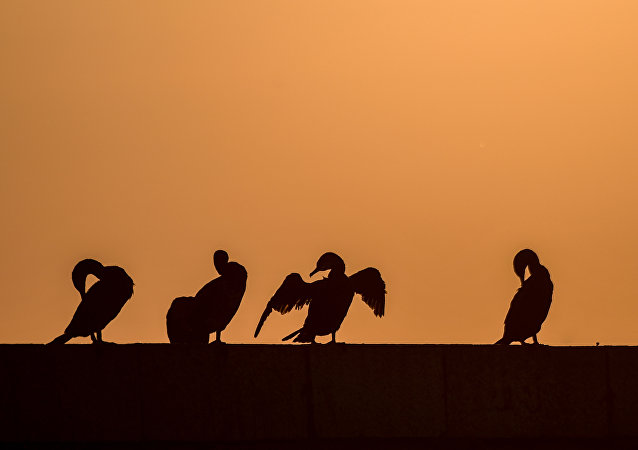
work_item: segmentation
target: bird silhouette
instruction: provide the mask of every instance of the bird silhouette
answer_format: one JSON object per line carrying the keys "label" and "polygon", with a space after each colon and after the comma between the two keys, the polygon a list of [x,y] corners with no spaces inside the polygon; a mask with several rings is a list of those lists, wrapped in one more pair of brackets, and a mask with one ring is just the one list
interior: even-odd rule
{"label": "bird silhouette", "polygon": [[243,266],[235,262],[229,262],[229,254],[222,250],[218,250],[213,254],[214,266],[220,276],[210,281],[199,290],[194,297],[179,297],[173,301],[167,313],[166,320],[168,337],[171,343],[208,343],[210,333],[216,332],[215,342],[221,343],[221,333],[228,325],[238,309],[246,289],[247,273]]}
{"label": "bird silhouette", "polygon": [[[521,286],[512,299],[509,310],[506,316],[503,337],[495,343],[507,345],[515,341],[525,344],[526,338],[533,337],[533,343],[538,344],[537,334],[540,330],[542,324],[547,317],[552,300],[553,286],[548,270],[540,263],[537,254],[528,248],[517,253],[514,259],[514,271],[521,281]],[[525,271],[528,267],[530,272],[530,277],[525,280]]]}
{"label": "bird silhouette", "polygon": [[361,294],[363,300],[373,311],[376,316],[383,317],[385,310],[385,283],[381,277],[380,272],[375,268],[367,268],[348,277],[345,273],[345,264],[342,258],[331,251],[322,255],[319,259],[314,270],[310,273],[310,277],[320,271],[330,271],[327,277],[311,283],[305,283],[298,273],[292,273],[287,276],[282,284],[268,303],[257,326],[254,336],[257,337],[266,319],[273,310],[283,314],[290,312],[294,308],[299,309],[308,304],[308,314],[303,327],[283,338],[284,342],[294,337],[294,342],[315,342],[315,337],[325,335],[332,334],[332,343],[336,342],[336,332],[340,327],[347,313],[355,294]]}
{"label": "bird silhouette", "polygon": [[[117,266],[105,266],[93,259],[85,259],[76,264],[72,272],[72,282],[80,294],[81,301],[75,312],[71,321],[63,334],[53,340],[49,344],[64,344],[74,337],[83,336],[90,336],[93,343],[103,343],[102,336],[102,330],[115,318],[126,303],[132,297],[134,283],[125,270]],[[91,274],[99,279],[86,292],[86,277]]]}

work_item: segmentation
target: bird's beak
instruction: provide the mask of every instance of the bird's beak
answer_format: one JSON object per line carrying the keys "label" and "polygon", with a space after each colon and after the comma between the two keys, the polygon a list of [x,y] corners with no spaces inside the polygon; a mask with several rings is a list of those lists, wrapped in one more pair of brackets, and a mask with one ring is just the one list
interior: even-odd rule
{"label": "bird's beak", "polygon": [[317,268],[315,268],[310,274],[309,276],[311,277],[318,272],[319,272],[319,269]]}

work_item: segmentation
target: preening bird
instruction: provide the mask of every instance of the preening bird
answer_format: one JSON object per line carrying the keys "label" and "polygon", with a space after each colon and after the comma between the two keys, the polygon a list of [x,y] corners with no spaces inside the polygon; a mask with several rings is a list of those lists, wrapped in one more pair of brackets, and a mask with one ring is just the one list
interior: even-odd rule
{"label": "preening bird", "polygon": [[[537,334],[548,314],[552,300],[553,286],[548,270],[540,263],[537,254],[528,248],[517,253],[514,259],[514,271],[521,281],[521,285],[511,302],[509,310],[505,319],[504,333],[502,338],[495,343],[507,345],[517,340],[523,344],[527,338],[533,337],[533,343],[538,344]],[[524,280],[526,267],[530,272],[530,277]]]}
{"label": "preening bird", "polygon": [[[72,271],[72,282],[80,294],[81,300],[70,323],[62,335],[53,340],[49,344],[63,344],[77,336],[90,336],[93,343],[102,343],[102,331],[118,314],[125,304],[132,296],[134,283],[125,270],[117,266],[105,266],[93,259],[86,259],[79,262]],[[86,279],[91,274],[99,279],[86,291]]]}
{"label": "preening bird", "polygon": [[325,335],[332,334],[332,342],[336,342],[336,332],[340,327],[347,313],[355,294],[360,294],[363,300],[373,311],[376,316],[383,317],[385,310],[385,283],[381,277],[380,272],[375,268],[367,268],[356,273],[349,277],[345,273],[345,264],[342,258],[331,251],[322,255],[319,259],[314,270],[310,273],[310,277],[320,271],[330,271],[327,277],[311,283],[305,283],[298,273],[293,273],[287,276],[282,284],[268,303],[262,315],[254,335],[257,337],[266,319],[273,310],[283,314],[290,312],[294,308],[299,309],[309,304],[308,313],[304,326],[282,339],[285,341],[294,337],[294,342],[315,342],[315,337]]}
{"label": "preening bird", "polygon": [[228,325],[238,309],[246,289],[247,273],[243,266],[235,262],[229,262],[229,254],[222,250],[217,250],[213,255],[214,266],[220,276],[212,280],[201,288],[194,297],[179,297],[173,301],[167,313],[166,319],[168,336],[171,343],[209,343],[209,333],[216,333],[215,342],[221,342],[221,333]]}

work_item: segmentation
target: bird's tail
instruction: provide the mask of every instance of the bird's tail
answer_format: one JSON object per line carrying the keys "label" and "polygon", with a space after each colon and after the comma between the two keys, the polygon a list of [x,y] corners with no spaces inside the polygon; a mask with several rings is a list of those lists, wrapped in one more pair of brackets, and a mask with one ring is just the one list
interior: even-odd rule
{"label": "bird's tail", "polygon": [[512,340],[505,337],[505,336],[501,338],[501,339],[494,343],[494,345],[509,345],[512,341]]}
{"label": "bird's tail", "polygon": [[290,334],[282,339],[282,341],[286,341],[290,339],[291,339],[299,334],[300,334],[303,329],[303,327],[299,329]]}
{"label": "bird's tail", "polygon": [[255,332],[254,335],[255,339],[257,337],[265,321],[270,314],[272,310],[271,306],[267,306],[262,315],[258,324]]}
{"label": "bird's tail", "polygon": [[69,341],[72,337],[71,335],[67,334],[62,334],[47,344],[48,345],[64,344]]}

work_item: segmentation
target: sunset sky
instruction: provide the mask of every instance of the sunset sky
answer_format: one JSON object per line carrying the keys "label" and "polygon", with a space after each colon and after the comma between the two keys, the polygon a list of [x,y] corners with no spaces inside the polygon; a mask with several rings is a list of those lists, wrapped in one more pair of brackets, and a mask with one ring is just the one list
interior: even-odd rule
{"label": "sunset sky", "polygon": [[512,268],[512,258],[521,248],[535,249],[555,283],[554,302],[538,340],[551,345],[638,344],[638,1],[397,0],[235,1],[4,1],[0,3],[0,250],[1,311],[0,343],[45,343],[63,332],[80,300],[69,276],[76,262],[88,257],[125,268],[136,283],[134,296],[104,332],[104,340],[119,342],[166,342],[165,314],[174,297],[192,295],[216,274],[211,263],[214,250],[224,249],[248,270],[247,291],[236,316],[221,337],[231,343],[274,343],[301,326],[306,311],[271,316],[256,341],[252,336],[263,307],[289,272],[300,272],[306,281],[320,254],[333,250],[345,259],[348,275],[371,265],[379,269],[387,284],[386,316],[378,320],[357,296],[337,336],[340,341],[374,343],[491,343],[500,338],[509,302],[520,283]]}

